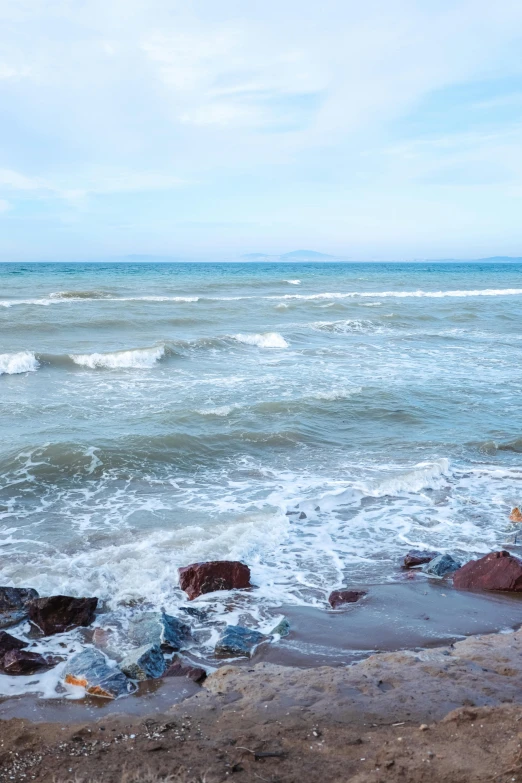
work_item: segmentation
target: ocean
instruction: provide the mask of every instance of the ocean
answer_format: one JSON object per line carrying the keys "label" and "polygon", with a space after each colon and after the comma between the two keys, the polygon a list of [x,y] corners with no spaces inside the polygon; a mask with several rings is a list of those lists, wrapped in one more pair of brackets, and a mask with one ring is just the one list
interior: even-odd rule
{"label": "ocean", "polygon": [[[0,576],[2,585],[35,587],[41,594],[98,595],[102,612],[98,621],[124,630],[129,615],[144,608],[163,608],[173,614],[188,603],[178,587],[177,567],[208,559],[239,559],[251,566],[254,589],[234,597],[227,593],[204,596],[192,604],[213,609],[211,626],[191,617],[201,653],[209,657],[221,623],[242,623],[268,631],[275,624],[281,606],[327,607],[327,594],[336,587],[397,581],[401,556],[412,547],[427,546],[465,560],[502,546],[513,527],[508,520],[510,509],[522,501],[522,329],[522,264],[512,263],[10,263],[0,264]],[[31,690],[30,678],[1,677],[0,695]],[[71,650],[82,645],[80,632],[68,635]]]}

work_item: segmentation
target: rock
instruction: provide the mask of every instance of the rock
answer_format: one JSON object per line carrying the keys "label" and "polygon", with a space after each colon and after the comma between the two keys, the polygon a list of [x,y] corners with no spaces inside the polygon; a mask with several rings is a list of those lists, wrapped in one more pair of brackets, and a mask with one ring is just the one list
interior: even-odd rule
{"label": "rock", "polygon": [[431,552],[423,550],[410,550],[404,557],[403,567],[407,569],[426,564],[428,563],[441,553],[435,551]]}
{"label": "rock", "polygon": [[170,664],[162,677],[186,677],[196,683],[201,683],[207,678],[207,671],[201,667],[193,666],[176,657]]}
{"label": "rock", "polygon": [[518,507],[514,507],[511,512],[509,519],[514,523],[522,523],[522,513]]}
{"label": "rock", "polygon": [[29,601],[39,598],[36,590],[29,588],[0,587],[0,628],[8,627],[19,623],[28,617],[27,605]]}
{"label": "rock", "polygon": [[201,621],[205,620],[209,613],[209,609],[201,609],[194,607],[180,607],[180,611],[181,611]]}
{"label": "rock", "polygon": [[1,666],[3,671],[7,674],[12,675],[27,675],[32,674],[45,668],[49,668],[57,664],[60,659],[54,658],[47,658],[37,653],[33,653],[23,649],[10,649],[3,657]]}
{"label": "rock", "polygon": [[28,644],[4,631],[0,631],[0,659],[8,652],[12,650],[20,650],[28,647]]}
{"label": "rock", "polygon": [[281,637],[286,637],[290,632],[290,625],[289,621],[284,617],[275,627],[270,633],[270,635],[278,635]]}
{"label": "rock", "polygon": [[148,644],[134,650],[127,654],[119,666],[123,673],[132,679],[143,681],[143,680],[159,678],[164,674],[166,667],[165,659],[158,644]]}
{"label": "rock", "polygon": [[329,596],[328,600],[333,609],[347,603],[354,603],[367,594],[366,591],[337,590],[334,590]]}
{"label": "rock", "polygon": [[259,644],[268,639],[265,635],[257,631],[248,629],[241,626],[227,626],[217,643],[215,649],[216,656],[221,657],[240,657],[238,656],[250,657],[253,651]]}
{"label": "rock", "polygon": [[454,574],[453,583],[456,588],[463,589],[479,589],[486,590],[522,592],[522,560],[503,550],[491,553],[475,561],[468,562]]}
{"label": "rock", "polygon": [[98,650],[89,648],[75,655],[68,661],[64,673],[64,679],[67,684],[83,686],[90,695],[113,699],[132,693],[136,688],[119,668],[109,666],[104,655]]}
{"label": "rock", "polygon": [[178,650],[182,648],[187,640],[191,638],[190,627],[176,618],[161,612],[145,612],[133,618],[129,624],[129,637],[136,645],[141,646],[148,644],[157,645],[170,650]]}
{"label": "rock", "polygon": [[29,602],[28,611],[30,620],[42,630],[45,635],[50,635],[64,632],[69,629],[81,626],[85,627],[91,624],[94,619],[98,598],[78,598],[67,596],[58,595],[44,598],[37,598]]}
{"label": "rock", "polygon": [[449,555],[445,554],[443,555],[439,555],[430,561],[425,568],[425,573],[431,576],[436,576],[441,577],[457,570],[461,567],[461,563],[457,561]]}
{"label": "rock", "polygon": [[238,561],[212,561],[201,563],[196,563],[178,569],[181,589],[187,593],[189,600],[193,600],[200,595],[220,590],[227,590],[247,588],[252,586],[250,582],[250,569],[244,564]]}

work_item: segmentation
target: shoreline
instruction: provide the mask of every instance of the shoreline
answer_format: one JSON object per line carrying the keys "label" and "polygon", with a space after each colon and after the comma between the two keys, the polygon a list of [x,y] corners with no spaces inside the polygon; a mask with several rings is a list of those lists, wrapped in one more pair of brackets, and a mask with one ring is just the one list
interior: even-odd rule
{"label": "shoreline", "polygon": [[220,783],[231,778],[239,783],[256,780],[283,781],[432,781],[521,780],[520,749],[522,710],[522,631],[475,636],[456,643],[430,649],[375,654],[351,666],[304,669],[261,662],[247,667],[225,666],[210,676],[198,693],[171,708],[145,716],[113,714],[94,721],[37,723],[26,719],[3,720],[0,759],[0,783],[10,780],[67,781],[71,780],[121,783],[125,770],[142,775],[151,772],[154,782],[172,774],[174,783]]}

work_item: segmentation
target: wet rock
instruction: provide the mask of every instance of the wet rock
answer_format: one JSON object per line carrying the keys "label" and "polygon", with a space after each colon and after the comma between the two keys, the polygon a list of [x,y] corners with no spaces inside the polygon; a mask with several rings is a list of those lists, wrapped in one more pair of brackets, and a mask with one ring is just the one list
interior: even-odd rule
{"label": "wet rock", "polygon": [[441,554],[435,551],[431,552],[423,550],[410,550],[404,557],[403,567],[407,569],[426,564]]}
{"label": "wet rock", "polygon": [[132,651],[126,655],[119,665],[122,672],[130,678],[141,681],[151,679],[159,678],[164,674],[166,667],[165,659],[158,644],[147,644]]}
{"label": "wet rock", "polygon": [[181,611],[201,621],[205,620],[209,613],[209,609],[201,609],[194,607],[180,607],[180,611]]}
{"label": "wet rock", "polygon": [[255,649],[259,644],[268,639],[265,635],[257,631],[240,626],[227,626],[217,643],[215,649],[215,653],[217,657],[250,657]]}
{"label": "wet rock", "polygon": [[74,656],[68,661],[64,673],[64,679],[67,684],[83,686],[88,694],[105,698],[114,699],[131,693],[137,688],[125,675],[120,669],[108,665],[105,657],[100,651],[89,648]]}
{"label": "wet rock", "polygon": [[191,637],[190,627],[174,617],[161,612],[145,612],[131,619],[129,626],[129,639],[138,646],[149,644],[158,645],[165,649],[180,650]]}
{"label": "wet rock", "polygon": [[278,635],[281,637],[286,637],[290,632],[290,625],[289,621],[284,617],[275,627],[270,633],[270,635]]}
{"label": "wet rock", "polygon": [[503,550],[491,553],[475,561],[468,562],[454,574],[453,583],[456,588],[463,589],[477,589],[497,591],[503,591],[522,592],[522,560],[512,555],[507,551]]}
{"label": "wet rock", "polygon": [[50,635],[64,632],[69,629],[81,626],[85,627],[91,624],[94,619],[98,598],[78,598],[67,596],[58,595],[49,597],[34,599],[28,603],[28,611],[30,620],[42,630],[45,635]]}
{"label": "wet rock", "polygon": [[329,596],[328,600],[331,606],[335,609],[344,604],[349,603],[354,603],[358,601],[368,593],[365,591],[339,590],[334,590]]}
{"label": "wet rock", "polygon": [[175,658],[170,664],[162,677],[185,677],[196,683],[201,683],[207,678],[207,671],[201,667],[193,666],[179,658]]}
{"label": "wet rock", "polygon": [[29,601],[39,598],[36,590],[29,588],[0,587],[0,628],[8,627],[19,623],[28,617],[27,605]]}
{"label": "wet rock", "polygon": [[3,657],[1,665],[2,669],[6,674],[13,675],[29,675],[46,668],[50,668],[58,663],[60,659],[54,658],[47,658],[37,653],[33,653],[23,649],[10,649]]}
{"label": "wet rock", "polygon": [[307,516],[305,512],[301,512],[298,517],[301,521],[302,520],[307,518]]}
{"label": "wet rock", "polygon": [[516,507],[512,509],[509,519],[514,523],[522,523],[522,513],[518,507]]}
{"label": "wet rock", "polygon": [[7,631],[0,631],[0,659],[8,652],[12,650],[20,650],[28,647],[28,644],[6,632]]}
{"label": "wet rock", "polygon": [[193,600],[202,594],[222,590],[241,589],[251,587],[250,578],[250,570],[248,566],[238,561],[211,561],[202,563],[196,563],[178,569],[181,589],[187,593],[189,600]]}
{"label": "wet rock", "polygon": [[457,570],[461,567],[461,563],[457,561],[449,555],[445,554],[443,555],[439,555],[430,561],[425,568],[425,573],[431,576],[436,576],[441,577]]}

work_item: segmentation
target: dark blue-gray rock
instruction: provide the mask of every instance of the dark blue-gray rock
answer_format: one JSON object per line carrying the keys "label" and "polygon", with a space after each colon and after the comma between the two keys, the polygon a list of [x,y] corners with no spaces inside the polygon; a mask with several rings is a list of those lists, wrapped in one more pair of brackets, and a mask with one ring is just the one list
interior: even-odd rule
{"label": "dark blue-gray rock", "polygon": [[54,666],[63,659],[55,657],[45,657],[40,654],[23,649],[13,649],[5,653],[2,658],[1,665],[1,670],[7,674],[12,675],[28,675],[33,674],[44,669],[48,669]]}
{"label": "dark blue-gray rock", "polygon": [[448,554],[439,555],[430,561],[426,566],[424,570],[427,575],[442,577],[447,574],[458,570],[461,566],[460,562],[457,561]]}
{"label": "dark blue-gray rock", "polygon": [[6,632],[7,631],[0,631],[0,659],[8,652],[12,650],[20,650],[28,647],[28,644]]}
{"label": "dark blue-gray rock", "polygon": [[290,625],[289,621],[284,617],[272,630],[269,635],[278,635],[281,637],[286,637],[290,632]]}
{"label": "dark blue-gray rock", "polygon": [[67,684],[82,686],[91,695],[112,699],[127,695],[135,691],[136,687],[119,668],[108,666],[106,658],[99,650],[88,648],[75,655],[68,661],[64,671],[64,679]]}
{"label": "dark blue-gray rock", "polygon": [[215,653],[217,657],[250,657],[255,648],[262,642],[268,640],[265,635],[257,631],[240,626],[227,626],[217,643],[215,649]]}
{"label": "dark blue-gray rock", "polygon": [[141,681],[151,679],[159,678],[164,674],[166,667],[165,660],[162,653],[161,648],[158,644],[148,644],[134,650],[127,654],[119,666],[123,673],[132,679]]}
{"label": "dark blue-gray rock", "polygon": [[180,611],[181,611],[201,621],[206,619],[209,613],[210,609],[201,609],[194,607],[180,607]]}
{"label": "dark blue-gray rock", "polygon": [[28,588],[0,587],[0,628],[10,627],[28,618],[28,611],[27,604],[32,600],[38,598],[38,594],[36,590]]}
{"label": "dark blue-gray rock", "polygon": [[160,645],[163,649],[178,650],[183,648],[191,637],[190,627],[178,619],[162,612],[144,612],[132,618],[129,624],[128,636],[131,641],[138,646],[151,645]]}

